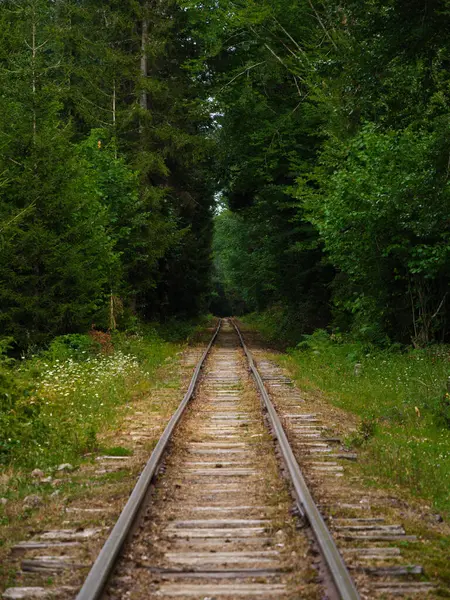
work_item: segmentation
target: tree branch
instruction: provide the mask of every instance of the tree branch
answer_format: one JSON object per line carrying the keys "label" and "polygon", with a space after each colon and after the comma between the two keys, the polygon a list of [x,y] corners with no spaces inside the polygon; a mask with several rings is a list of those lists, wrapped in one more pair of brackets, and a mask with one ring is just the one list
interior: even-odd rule
{"label": "tree branch", "polygon": [[263,61],[248,67],[243,71],[234,77],[226,84],[220,89],[220,92],[230,85],[237,79],[241,76],[247,73],[251,70],[263,64],[267,61]]}
{"label": "tree branch", "polygon": [[337,46],[334,41],[331,37],[322,20],[320,16],[314,6],[311,0],[307,0],[316,17],[318,21],[325,33],[327,37],[335,49],[337,49]]}
{"label": "tree branch", "polygon": [[441,309],[443,305],[448,293],[446,292],[439,305],[435,313],[432,315],[431,320],[435,318],[437,316]]}

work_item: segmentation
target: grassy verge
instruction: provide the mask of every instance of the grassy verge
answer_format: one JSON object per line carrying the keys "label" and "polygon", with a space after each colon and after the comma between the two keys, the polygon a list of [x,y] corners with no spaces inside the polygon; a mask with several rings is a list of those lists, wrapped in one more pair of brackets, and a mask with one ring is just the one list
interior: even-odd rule
{"label": "grassy verge", "polygon": [[[437,510],[450,514],[450,500],[448,492],[450,483],[450,399],[445,389],[450,370],[450,347],[436,345],[428,349],[403,351],[397,349],[381,350],[374,347],[350,341],[318,331],[286,354],[279,357],[280,362],[288,368],[303,389],[321,390],[332,404],[358,415],[361,419],[360,431],[347,442],[361,448],[362,467],[367,475],[389,483],[394,482],[406,487],[415,495],[432,501]],[[253,316],[249,323],[253,328],[259,320]]]}
{"label": "grassy verge", "polygon": [[64,462],[77,464],[84,454],[98,449],[98,435],[114,425],[120,408],[134,396],[151,385],[158,367],[181,349],[181,341],[195,334],[202,323],[182,323],[172,322],[163,327],[148,326],[130,334],[93,332],[89,335],[70,335],[56,338],[47,350],[20,362],[12,362],[4,358],[0,365],[0,464],[3,468],[26,469],[55,467]]}
{"label": "grassy verge", "polygon": [[[9,552],[13,545],[43,531],[62,528],[89,528],[104,527],[101,532],[79,550],[79,562],[85,562],[86,556],[96,555],[125,503],[143,467],[169,419],[178,406],[192,373],[192,366],[182,358],[186,338],[198,338],[199,331],[206,331],[203,320],[187,323],[172,322],[161,328],[155,324],[127,334],[92,332],[87,336],[72,335],[56,338],[47,350],[20,362],[0,364],[2,443],[0,478],[0,592],[7,587],[34,585],[80,585],[84,573],[75,569],[70,573],[52,574],[52,578],[23,574],[21,567],[22,555]],[[67,512],[73,507],[103,509],[96,513]],[[117,464],[101,460],[102,455],[121,457],[126,460]],[[60,464],[69,462],[73,468],[57,469]]]}

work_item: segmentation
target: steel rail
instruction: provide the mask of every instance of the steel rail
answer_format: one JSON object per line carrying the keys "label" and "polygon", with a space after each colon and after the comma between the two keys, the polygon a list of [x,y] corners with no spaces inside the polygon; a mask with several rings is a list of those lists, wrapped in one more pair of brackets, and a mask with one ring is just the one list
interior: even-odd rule
{"label": "steel rail", "polygon": [[117,558],[142,506],[150,485],[156,473],[159,464],[173,433],[194,393],[202,367],[221,328],[222,320],[220,319],[214,334],[207,348],[198,363],[192,377],[187,391],[182,401],[166,427],[162,435],[152,453],[115,525],[100,552],[87,577],[78,595],[76,600],[97,600],[103,592],[109,577],[115,565]]}
{"label": "steel rail", "polygon": [[234,320],[231,320],[240,340],[243,349],[246,355],[251,371],[263,400],[275,436],[278,442],[284,461],[289,472],[299,510],[307,519],[329,570],[337,591],[342,600],[360,600],[360,596],[352,578],[328,528],[310,492],[290,445],[280,420],[263,382],[250,351],[247,347],[240,331]]}

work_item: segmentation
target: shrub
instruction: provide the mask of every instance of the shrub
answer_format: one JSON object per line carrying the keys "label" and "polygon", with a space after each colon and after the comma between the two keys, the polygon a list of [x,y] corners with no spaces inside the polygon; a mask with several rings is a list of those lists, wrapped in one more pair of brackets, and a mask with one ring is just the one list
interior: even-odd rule
{"label": "shrub", "polygon": [[101,353],[106,355],[112,353],[114,349],[112,341],[111,333],[97,330],[93,326],[89,333],[89,336],[92,341],[93,345],[100,349]]}
{"label": "shrub", "polygon": [[70,334],[68,335],[58,336],[51,342],[48,349],[44,354],[46,358],[51,361],[60,360],[65,360],[71,358],[79,360],[85,359],[96,352],[100,350],[100,344],[91,336],[80,334]]}

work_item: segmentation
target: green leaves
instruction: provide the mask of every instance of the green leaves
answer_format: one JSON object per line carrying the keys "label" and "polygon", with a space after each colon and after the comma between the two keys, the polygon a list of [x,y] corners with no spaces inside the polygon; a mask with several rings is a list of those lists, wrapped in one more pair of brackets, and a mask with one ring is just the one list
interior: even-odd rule
{"label": "green leaves", "polygon": [[[450,276],[448,241],[450,207],[448,159],[450,151],[448,109],[449,80],[446,67],[449,53],[445,32],[450,16],[447,4],[439,0],[424,13],[422,2],[349,2],[344,8],[332,1],[291,3],[281,0],[269,3],[221,3],[209,7],[216,42],[222,37],[222,48],[216,47],[208,62],[219,112],[220,184],[229,207],[240,216],[225,215],[218,218],[217,264],[222,273],[224,290],[251,309],[263,309],[280,302],[288,310],[298,310],[310,296],[327,303],[330,291],[329,278],[335,268],[332,288],[336,323],[354,326],[354,332],[380,342],[388,335],[401,342],[426,343],[438,335],[446,335],[446,293]],[[229,248],[221,241],[227,230]],[[191,3],[189,9],[195,13],[199,5]]]}
{"label": "green leaves", "polygon": [[[315,191],[302,181],[298,191],[310,218],[317,225],[331,261],[348,276],[365,300],[362,310],[369,297],[381,314],[382,308],[387,307],[386,319],[396,318],[399,310],[406,309],[397,303],[402,287],[417,298],[419,311],[436,311],[438,302],[430,297],[422,298],[422,281],[443,282],[449,273],[448,228],[447,218],[450,213],[450,198],[445,172],[436,165],[436,153],[442,151],[440,134],[411,129],[383,132],[372,124],[368,124],[346,146],[346,161],[330,175],[326,168],[327,162],[334,165],[334,159],[325,152],[322,157],[323,165],[317,176],[322,193]],[[437,294],[442,284],[438,283]],[[369,318],[373,318],[371,308]]]}

